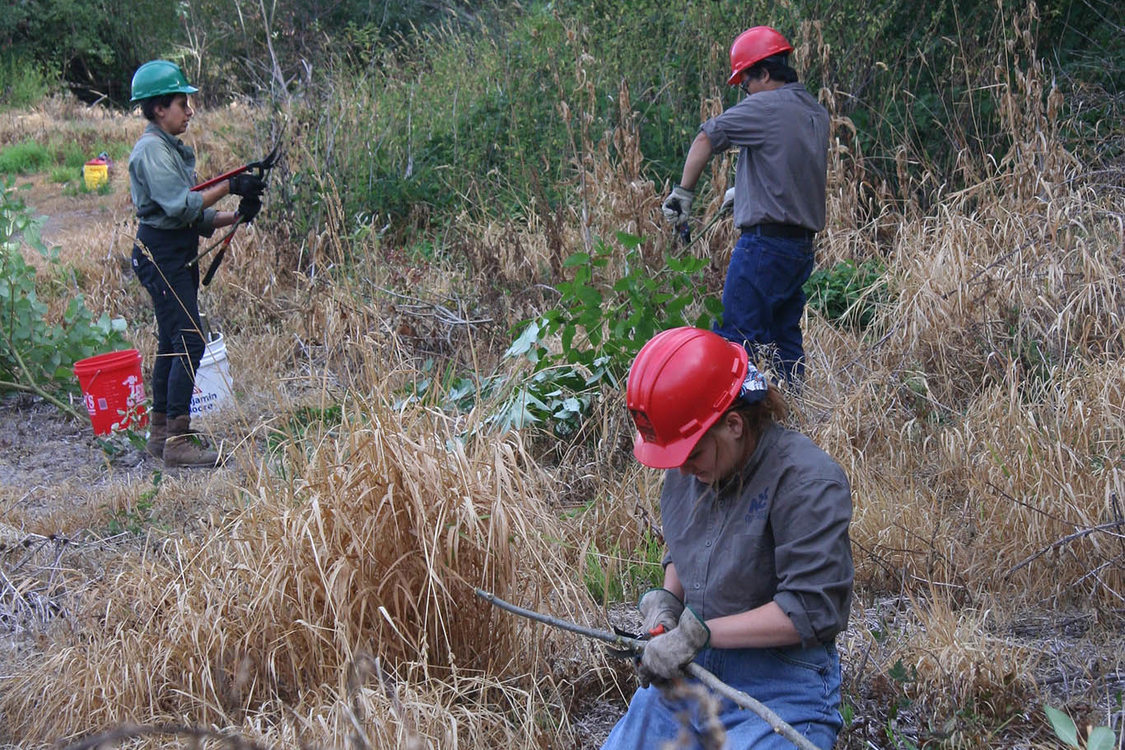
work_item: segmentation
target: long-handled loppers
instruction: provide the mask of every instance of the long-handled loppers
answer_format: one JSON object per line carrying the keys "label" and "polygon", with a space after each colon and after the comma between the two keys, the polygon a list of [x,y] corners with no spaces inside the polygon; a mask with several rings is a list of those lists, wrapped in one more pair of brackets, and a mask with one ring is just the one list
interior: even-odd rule
{"label": "long-handled loppers", "polygon": [[[281,157],[281,144],[280,139],[267,156],[260,160],[252,162],[201,183],[191,188],[192,191],[200,191],[217,184],[234,176],[249,171],[257,170],[259,178],[265,180],[270,170],[274,167]],[[186,268],[196,264],[203,258],[219,247],[219,251],[202,279],[202,285],[209,285],[222,260],[227,248],[230,244],[236,231],[244,223],[240,216],[229,231],[220,239],[202,251],[186,263]]]}

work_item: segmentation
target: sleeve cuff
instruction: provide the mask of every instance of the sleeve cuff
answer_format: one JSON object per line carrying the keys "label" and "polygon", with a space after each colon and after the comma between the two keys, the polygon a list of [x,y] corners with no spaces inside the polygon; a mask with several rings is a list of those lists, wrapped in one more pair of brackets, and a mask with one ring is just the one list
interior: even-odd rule
{"label": "sleeve cuff", "polygon": [[801,640],[802,647],[807,648],[819,645],[820,641],[817,637],[807,614],[798,597],[788,591],[780,591],[774,596],[774,600],[792,622]]}
{"label": "sleeve cuff", "polygon": [[214,221],[218,210],[211,208],[204,209],[198,225],[198,232],[200,236],[211,238],[215,232]]}

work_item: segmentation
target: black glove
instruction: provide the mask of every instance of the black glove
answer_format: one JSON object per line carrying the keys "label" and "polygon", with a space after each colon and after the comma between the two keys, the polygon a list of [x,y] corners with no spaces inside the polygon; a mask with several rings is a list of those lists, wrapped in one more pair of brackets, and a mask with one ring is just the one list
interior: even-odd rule
{"label": "black glove", "polygon": [[242,222],[248,224],[252,222],[261,210],[262,204],[260,198],[253,196],[247,196],[240,199],[236,214],[241,218]]}
{"label": "black glove", "polygon": [[257,197],[263,193],[266,187],[266,183],[260,178],[252,174],[246,173],[242,173],[229,178],[229,190],[230,194],[246,197],[250,196]]}

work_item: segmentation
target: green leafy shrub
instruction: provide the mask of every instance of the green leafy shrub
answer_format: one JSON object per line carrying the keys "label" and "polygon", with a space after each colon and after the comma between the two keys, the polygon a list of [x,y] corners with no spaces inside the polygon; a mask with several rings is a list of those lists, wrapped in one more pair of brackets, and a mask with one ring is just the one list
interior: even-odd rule
{"label": "green leafy shrub", "polygon": [[35,105],[47,96],[54,82],[51,77],[39,66],[31,62],[12,55],[0,56],[0,108],[26,108]]}
{"label": "green leafy shrub", "polygon": [[81,177],[81,173],[70,167],[64,166],[58,166],[51,169],[49,173],[49,178],[53,183],[60,184],[66,184]]}
{"label": "green leafy shrub", "polygon": [[53,161],[49,151],[44,145],[28,140],[17,143],[0,150],[0,174],[30,174],[47,168]]}
{"label": "green leafy shrub", "polygon": [[125,322],[123,318],[111,319],[105,314],[95,321],[80,293],[72,297],[60,321],[52,323],[47,320],[48,306],[37,297],[35,268],[26,262],[21,252],[24,244],[38,251],[52,267],[52,273],[57,276],[57,250],[48,249],[39,237],[40,219],[35,219],[17,195],[14,186],[9,183],[0,188],[0,391],[23,391],[40,395],[69,413],[75,412],[53,394],[59,390],[77,391],[78,385],[72,371],[75,362],[86,357],[128,347],[124,336]]}
{"label": "green leafy shrub", "polygon": [[[592,253],[572,254],[563,265],[573,271],[573,279],[556,285],[561,295],[560,304],[536,320],[526,322],[521,334],[505,353],[510,357],[524,356],[535,364],[533,373],[508,402],[508,410],[499,417],[505,426],[518,427],[529,422],[551,421],[559,433],[572,432],[588,409],[591,397],[603,386],[617,387],[642,346],[658,331],[685,325],[706,326],[723,311],[720,299],[700,296],[698,291],[703,285],[701,275],[707,261],[693,257],[667,256],[661,269],[649,269],[641,253],[642,238],[620,231],[615,238],[625,250],[623,261],[624,274],[616,279],[603,278],[616,251],[600,240]],[[547,345],[557,337],[562,350],[552,353]]]}
{"label": "green leafy shrub", "polygon": [[811,274],[804,287],[809,306],[838,327],[863,332],[874,322],[879,306],[889,302],[890,295],[883,264],[877,260],[867,260],[857,265],[849,260],[838,263],[830,268],[817,270]]}
{"label": "green leafy shrub", "polygon": [[[507,360],[524,358],[533,364],[530,374],[516,381],[505,375],[461,377],[451,370],[438,374],[432,373],[433,361],[424,364],[424,376],[412,385],[398,404],[423,403],[448,411],[466,412],[480,403],[497,403],[483,424],[500,432],[536,425],[548,426],[558,435],[574,434],[604,387],[617,388],[640,348],[658,331],[684,325],[706,326],[722,312],[721,300],[699,295],[706,261],[693,257],[667,257],[660,269],[649,268],[641,253],[642,238],[622,232],[615,236],[624,253],[599,240],[592,253],[575,253],[563,264],[573,272],[572,280],[558,284],[560,305],[538,318],[520,323],[520,333],[504,354]],[[607,273],[614,258],[625,271],[619,278],[610,278]],[[556,343],[562,348],[551,351]]]}

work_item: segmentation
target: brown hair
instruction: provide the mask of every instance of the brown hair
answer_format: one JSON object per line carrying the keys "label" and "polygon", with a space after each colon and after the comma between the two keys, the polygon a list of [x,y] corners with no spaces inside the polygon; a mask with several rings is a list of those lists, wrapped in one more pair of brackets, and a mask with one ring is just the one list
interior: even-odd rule
{"label": "brown hair", "polygon": [[144,99],[140,101],[142,113],[147,120],[151,121],[155,121],[157,107],[169,108],[177,95],[183,95],[175,93],[169,93]]}
{"label": "brown hair", "polygon": [[780,390],[774,384],[769,384],[767,394],[764,399],[750,404],[737,399],[729,410],[740,414],[746,422],[749,431],[757,439],[770,423],[783,421],[788,413],[788,407]]}

